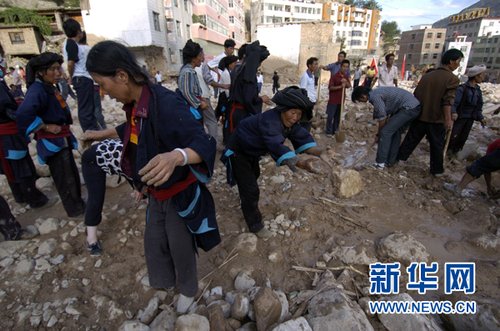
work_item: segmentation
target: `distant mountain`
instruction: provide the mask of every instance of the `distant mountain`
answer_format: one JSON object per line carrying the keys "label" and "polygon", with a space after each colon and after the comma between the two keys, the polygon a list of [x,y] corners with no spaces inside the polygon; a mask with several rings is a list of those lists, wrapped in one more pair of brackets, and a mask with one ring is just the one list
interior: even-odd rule
{"label": "distant mountain", "polygon": [[[468,11],[468,10],[476,8],[483,8],[490,7],[490,16],[500,16],[500,1],[498,0],[481,0],[476,3],[466,8],[459,12],[455,13],[456,14]],[[436,22],[431,26],[434,28],[446,28],[448,24],[450,16],[447,17]]]}

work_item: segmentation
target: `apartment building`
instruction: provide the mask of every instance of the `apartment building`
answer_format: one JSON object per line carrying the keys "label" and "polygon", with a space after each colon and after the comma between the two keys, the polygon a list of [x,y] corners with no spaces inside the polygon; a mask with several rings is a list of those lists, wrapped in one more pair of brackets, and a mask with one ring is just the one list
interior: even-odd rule
{"label": "apartment building", "polygon": [[465,74],[471,51],[472,46],[472,42],[467,41],[467,36],[459,36],[452,40],[447,40],[445,43],[445,50],[453,49],[457,49],[461,51],[464,55],[462,59],[458,68],[453,72],[460,76]]}
{"label": "apartment building", "polygon": [[167,35],[164,5],[163,0],[88,0],[81,6],[83,23],[87,34],[92,34],[100,38],[120,41],[129,47],[135,54],[139,62],[145,64],[151,72],[158,70],[166,73],[167,43]]}
{"label": "apartment building", "polygon": [[334,29],[331,41],[341,43],[343,49],[347,51],[351,56],[358,56],[362,57],[370,54],[374,54],[379,44],[380,26],[380,12],[376,10],[365,9],[334,2],[328,2],[320,3],[313,1],[273,0],[254,0],[251,5],[251,14],[252,19],[251,30],[252,40],[258,39],[257,32],[257,26],[264,25],[278,25],[282,24],[317,21],[327,21],[334,22]]}
{"label": "apartment building", "polygon": [[191,27],[191,39],[201,45],[204,49],[207,58],[217,55],[222,52],[224,41],[229,38],[234,39],[237,47],[243,43],[245,35],[244,30],[244,13],[241,0],[235,0],[231,1],[231,6],[229,0],[193,0],[193,23]]}
{"label": "apartment building", "polygon": [[500,33],[495,35],[478,37],[475,43],[472,48],[472,52],[471,57],[469,61],[469,65],[485,64],[488,69],[500,69]]}
{"label": "apartment building", "polygon": [[446,39],[452,39],[458,36],[467,36],[467,40],[474,44],[477,38],[485,36],[491,36],[500,34],[500,17],[490,17],[490,8],[475,8],[475,9],[462,13],[457,14],[450,17],[450,20],[447,26],[447,30]]}
{"label": "apartment building", "polygon": [[174,76],[178,74],[183,64],[182,54],[182,50],[188,39],[191,39],[191,34],[193,7],[191,0],[164,0],[166,22],[167,44],[167,73],[172,76]]}
{"label": "apartment building", "polygon": [[403,57],[406,55],[406,66],[405,70],[409,70],[412,66],[419,67],[425,65],[439,65],[444,47],[446,32],[446,28],[434,28],[430,25],[420,25],[418,26],[413,26],[411,30],[403,32],[401,36],[398,65],[400,68]]}

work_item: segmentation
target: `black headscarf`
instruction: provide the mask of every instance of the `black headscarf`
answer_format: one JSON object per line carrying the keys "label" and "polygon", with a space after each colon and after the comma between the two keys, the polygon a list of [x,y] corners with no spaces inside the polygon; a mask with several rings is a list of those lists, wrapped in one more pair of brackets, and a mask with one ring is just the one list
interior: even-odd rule
{"label": "black headscarf", "polygon": [[306,90],[297,86],[290,86],[279,91],[273,96],[272,101],[277,105],[276,110],[277,108],[280,112],[284,112],[290,109],[294,109],[294,108],[302,110],[302,120],[306,119],[310,121],[310,115],[314,106],[308,97]]}
{"label": "black headscarf", "polygon": [[45,70],[52,66],[55,63],[63,64],[63,60],[62,56],[58,54],[50,52],[45,52],[33,58],[27,63],[26,68],[26,82],[28,87],[35,81],[37,72]]}

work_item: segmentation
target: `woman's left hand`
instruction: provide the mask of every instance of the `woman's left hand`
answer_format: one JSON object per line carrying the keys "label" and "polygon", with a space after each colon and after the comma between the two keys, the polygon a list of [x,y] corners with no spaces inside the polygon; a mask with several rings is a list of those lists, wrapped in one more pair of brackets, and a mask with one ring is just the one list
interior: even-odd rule
{"label": "woman's left hand", "polygon": [[172,174],[176,166],[182,165],[184,161],[182,154],[176,151],[164,153],[157,155],[148,162],[145,167],[139,170],[139,174],[141,177],[141,181],[145,183],[149,186],[160,186],[168,180]]}

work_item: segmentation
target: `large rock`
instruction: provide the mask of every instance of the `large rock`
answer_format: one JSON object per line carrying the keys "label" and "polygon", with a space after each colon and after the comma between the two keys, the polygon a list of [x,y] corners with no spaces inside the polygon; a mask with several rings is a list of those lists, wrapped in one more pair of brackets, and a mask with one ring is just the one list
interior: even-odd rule
{"label": "large rock", "polygon": [[0,243],[0,259],[1,259],[12,256],[14,254],[19,250],[28,244],[30,242],[27,240],[19,240],[17,241],[5,241]]}
{"label": "large rock", "polygon": [[451,314],[443,315],[442,318],[446,326],[446,330],[471,330],[492,331],[496,331],[500,330],[500,308],[498,305],[488,304],[478,304],[477,307],[476,314]]}
{"label": "large rock", "polygon": [[58,220],[54,218],[48,218],[44,220],[42,219],[37,219],[36,221],[36,225],[38,228],[39,233],[43,235],[57,230],[59,226],[59,220]]}
{"label": "large rock", "polygon": [[311,327],[307,321],[304,317],[299,317],[299,318],[292,320],[290,320],[284,323],[279,324],[279,325],[272,329],[272,331],[312,331]]}
{"label": "large rock", "polygon": [[341,261],[346,264],[351,264],[368,265],[377,262],[378,260],[375,255],[373,242],[371,242],[371,246],[367,241],[362,244],[355,246],[340,246],[334,247],[330,253],[324,255],[325,260],[331,258],[335,258]]}
{"label": "large rock", "polygon": [[238,293],[235,297],[231,309],[231,316],[236,319],[241,321],[242,320],[247,316],[249,309],[249,298],[245,295],[241,293]]}
{"label": "large rock", "polygon": [[223,311],[220,305],[216,304],[215,304],[208,306],[209,321],[210,325],[210,330],[231,331],[232,331],[232,329],[225,320]]}
{"label": "large rock", "polygon": [[405,265],[409,265],[412,262],[427,262],[429,257],[429,256],[424,245],[411,236],[399,232],[395,232],[380,240],[378,247],[378,253],[381,258],[385,258],[391,261],[398,261]]}
{"label": "large rock", "polygon": [[[378,317],[381,322],[388,331],[411,330],[417,330],[438,331],[443,330],[433,320],[422,314],[378,314]],[[410,302],[414,301],[412,297],[406,293],[402,293],[397,295],[389,297],[384,297],[379,300],[385,301],[403,301]]]}
{"label": "large rock", "polygon": [[283,291],[279,290],[275,290],[274,292],[277,296],[280,302],[281,306],[281,312],[279,320],[279,322],[282,322],[290,318],[289,308],[289,304],[286,295]]}
{"label": "large rock", "polygon": [[195,314],[189,314],[187,315],[180,316],[177,320],[175,324],[175,331],[210,331],[210,323],[206,317]]}
{"label": "large rock", "polygon": [[264,331],[268,330],[271,326],[279,322],[279,319],[281,315],[281,304],[278,296],[274,293],[272,289],[265,287],[260,289],[255,298],[253,307],[255,311],[255,315],[257,327],[257,331]]}
{"label": "large rock", "polygon": [[122,323],[118,330],[119,331],[149,331],[150,329],[148,326],[143,324],[138,321],[134,321],[130,320]]}
{"label": "large rock", "polygon": [[255,280],[250,277],[247,272],[240,272],[236,277],[234,283],[234,288],[239,291],[245,291],[251,288],[255,285]]}
{"label": "large rock", "polygon": [[334,190],[335,195],[341,198],[349,198],[357,194],[361,191],[363,187],[363,183],[361,175],[357,171],[350,169],[335,169],[332,173],[332,179]]}
{"label": "large rock", "polygon": [[151,298],[147,306],[139,317],[139,320],[143,323],[147,325],[151,323],[155,317],[157,313],[159,305],[159,298],[155,296],[155,297]]}
{"label": "large rock", "polygon": [[363,311],[357,303],[349,299],[341,289],[335,288],[321,293],[312,298],[308,305],[308,309],[309,313],[306,318],[313,330],[338,331],[352,330],[355,331],[374,331],[372,327]]}
{"label": "large rock", "polygon": [[171,307],[167,306],[166,305],[166,309],[160,313],[158,315],[149,326],[151,329],[151,331],[163,331],[167,330],[169,331],[174,329],[175,323],[176,318],[177,320],[177,315]]}
{"label": "large rock", "polygon": [[52,238],[50,238],[43,242],[42,242],[38,248],[38,255],[50,255],[55,249],[57,245],[57,243],[56,239]]}
{"label": "large rock", "polygon": [[258,239],[256,235],[252,233],[242,233],[237,237],[235,242],[236,248],[239,251],[245,253],[252,253],[256,252]]}

